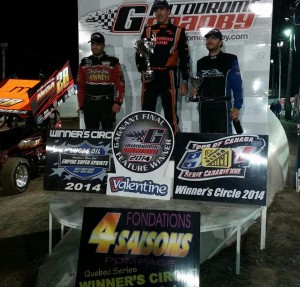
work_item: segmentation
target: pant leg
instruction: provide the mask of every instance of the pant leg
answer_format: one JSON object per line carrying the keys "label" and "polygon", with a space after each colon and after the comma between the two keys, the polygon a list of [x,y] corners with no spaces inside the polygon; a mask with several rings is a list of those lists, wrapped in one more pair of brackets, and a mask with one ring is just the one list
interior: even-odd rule
{"label": "pant leg", "polygon": [[208,103],[200,102],[199,105],[199,131],[202,133],[231,133],[232,131],[231,126],[231,122],[229,122],[229,114],[228,114],[226,102],[216,103]]}
{"label": "pant leg", "polygon": [[86,98],[83,109],[84,111],[84,120],[86,128],[87,129],[99,129],[100,127],[100,115],[101,115],[100,111],[101,107],[99,104],[99,102],[87,99]]}
{"label": "pant leg", "polygon": [[101,124],[101,130],[108,131],[112,131],[114,127],[115,120],[116,114],[112,112],[112,107],[114,103],[114,101],[112,100],[106,100],[102,102],[100,118]]}
{"label": "pant leg", "polygon": [[168,121],[172,128],[175,137],[179,130],[178,125],[179,120],[177,114],[177,89],[176,72],[172,70],[168,71],[163,71],[160,75],[160,92],[165,118]]}
{"label": "pant leg", "polygon": [[153,80],[152,82],[144,84],[142,86],[141,105],[143,111],[144,110],[155,112],[156,110],[157,98],[159,95],[158,82],[157,80]]}

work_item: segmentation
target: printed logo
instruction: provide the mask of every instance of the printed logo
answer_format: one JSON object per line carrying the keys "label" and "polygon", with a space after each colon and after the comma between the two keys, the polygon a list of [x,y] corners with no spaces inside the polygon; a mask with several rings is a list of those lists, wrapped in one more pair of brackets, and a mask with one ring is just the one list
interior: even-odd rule
{"label": "printed logo", "polygon": [[188,181],[198,181],[224,177],[233,177],[244,178],[247,168],[255,164],[263,164],[262,159],[260,159],[259,154],[264,148],[266,145],[265,140],[255,135],[253,136],[250,135],[246,136],[232,136],[208,142],[199,142],[191,141],[187,144],[185,152],[176,168],[181,171],[178,178]]}
{"label": "printed logo", "polygon": [[212,69],[210,70],[201,70],[201,75],[204,79],[204,77],[207,78],[223,77],[224,77],[224,74],[220,71],[217,69]]}
{"label": "printed logo", "polygon": [[111,177],[110,180],[111,191],[114,193],[121,191],[131,193],[136,193],[148,195],[153,196],[163,197],[167,196],[168,192],[168,186],[164,184],[157,184],[155,183],[151,180],[137,181],[133,181],[130,177]]}
{"label": "printed logo", "polygon": [[147,111],[143,111],[130,114],[119,123],[115,130],[113,138],[113,151],[116,159],[123,167],[132,172],[139,173],[147,173],[155,170],[162,166],[167,161],[171,155],[174,147],[174,138],[172,129],[167,121],[157,113]]}
{"label": "printed logo", "polygon": [[68,145],[62,145],[60,153],[59,152],[58,168],[53,168],[53,173],[48,176],[60,175],[65,171],[68,175],[68,180],[73,176],[79,179],[87,180],[93,178],[98,178],[102,180],[105,175],[106,177],[106,170],[110,169],[110,164],[109,145],[107,146],[93,145],[86,141],[85,141],[80,144],[76,145],[66,144]]}
{"label": "printed logo", "polygon": [[[171,14],[171,18],[174,24],[182,27],[186,29],[187,33],[192,32],[198,32],[201,28],[212,27],[222,30],[238,30],[238,31],[251,29],[254,23],[256,15],[251,9],[250,4],[254,1],[250,0],[241,1],[238,0],[234,1],[225,1],[213,2],[209,1],[199,2],[180,2],[170,3]],[[108,7],[101,10],[91,12],[80,19],[81,25],[86,24],[92,29],[106,33],[119,34],[140,34],[145,26],[155,24],[156,20],[151,4],[139,3],[128,4]],[[262,0],[256,0],[257,3]]]}
{"label": "printed logo", "polygon": [[72,174],[78,178],[85,179],[98,176],[106,170],[104,169],[109,169],[110,165],[109,155],[105,151],[102,147],[92,145],[85,140],[82,144],[78,145],[67,145],[64,149],[63,153],[60,154],[60,166],[64,168],[69,174]]}
{"label": "printed logo", "polygon": [[227,168],[231,167],[232,150],[223,148],[224,149],[218,148],[203,148],[202,153],[203,154],[201,164],[205,167],[212,167]]}

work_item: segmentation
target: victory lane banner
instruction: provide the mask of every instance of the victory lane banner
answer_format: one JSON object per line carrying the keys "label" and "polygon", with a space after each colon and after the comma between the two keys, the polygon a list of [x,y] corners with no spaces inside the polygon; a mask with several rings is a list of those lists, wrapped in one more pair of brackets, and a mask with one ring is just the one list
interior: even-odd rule
{"label": "victory lane banner", "polygon": [[47,136],[46,153],[46,163],[44,175],[44,189],[49,190],[77,192],[100,193],[105,193],[107,181],[107,173],[113,169],[113,164],[111,146],[112,132],[96,130],[79,130],[50,129]]}
{"label": "victory lane banner", "polygon": [[174,189],[173,196],[174,199],[185,199],[207,201],[235,203],[249,204],[266,206],[267,178],[268,135],[238,135],[216,134],[181,133],[176,136],[175,151]]}
{"label": "victory lane banner", "polygon": [[134,209],[106,208],[85,207],[84,210],[75,287],[92,286],[112,286],[179,287],[199,287],[200,261],[200,212],[190,212]]}

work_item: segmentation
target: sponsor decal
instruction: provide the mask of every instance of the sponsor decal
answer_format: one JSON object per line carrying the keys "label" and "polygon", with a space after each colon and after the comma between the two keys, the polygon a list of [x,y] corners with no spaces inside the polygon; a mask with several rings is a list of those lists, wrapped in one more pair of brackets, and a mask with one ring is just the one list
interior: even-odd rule
{"label": "sponsor decal", "polygon": [[43,138],[41,136],[37,136],[37,137],[28,138],[23,140],[18,144],[18,148],[21,149],[25,149],[34,148],[39,146],[43,144]]}
{"label": "sponsor decal", "polygon": [[25,100],[19,99],[3,98],[1,98],[0,101],[0,106],[7,107],[9,107],[17,104],[24,101]]}
{"label": "sponsor decal", "polygon": [[9,114],[24,115],[30,115],[32,114],[31,111],[19,110],[14,110],[0,109],[0,113]]}
{"label": "sponsor decal", "polygon": [[53,78],[51,81],[47,83],[38,90],[36,97],[36,101],[38,102],[42,101],[45,97],[46,99],[48,98],[50,94],[52,94],[56,92],[56,88],[55,83]]}
{"label": "sponsor decal", "polygon": [[64,67],[43,84],[31,98],[30,102],[33,112],[35,119],[38,124],[42,124],[46,119],[50,117],[53,112],[64,102],[71,96],[76,94],[77,91],[75,86],[70,67],[68,61]]}

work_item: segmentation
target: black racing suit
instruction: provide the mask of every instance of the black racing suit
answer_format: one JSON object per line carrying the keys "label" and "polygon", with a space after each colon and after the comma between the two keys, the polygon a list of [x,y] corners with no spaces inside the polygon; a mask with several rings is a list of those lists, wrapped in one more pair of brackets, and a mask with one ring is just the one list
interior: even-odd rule
{"label": "black racing suit", "polygon": [[236,55],[221,52],[215,56],[206,56],[197,61],[197,75],[202,77],[203,81],[200,86],[198,96],[200,97],[199,102],[199,124],[201,133],[232,133],[232,127],[230,115],[230,111],[233,107],[240,110],[243,103],[243,94],[242,81],[239,68],[238,59]]}
{"label": "black racing suit", "polygon": [[[155,112],[156,109],[157,99],[160,95],[165,118],[171,126],[175,136],[178,130],[177,103],[177,89],[179,85],[178,68],[179,67],[181,73],[182,79],[188,81],[189,75],[189,62],[190,58],[185,31],[184,28],[169,23],[167,24],[158,24],[151,26],[147,26],[142,34],[141,39],[145,38],[149,40],[155,38],[155,43],[154,52],[150,57],[150,61],[151,69],[154,70],[154,75],[155,79],[149,83],[143,83],[141,100],[142,110],[146,110]],[[146,71],[146,65],[144,57],[143,59],[137,52],[136,57],[136,64],[139,72]]]}
{"label": "black racing suit", "polygon": [[77,78],[78,96],[79,109],[84,111],[84,118],[86,129],[99,129],[101,124],[102,130],[113,130],[113,127],[116,120],[116,114],[112,112],[112,107],[114,103],[122,105],[125,89],[125,82],[123,73],[118,58],[112,56],[108,56],[104,51],[103,56],[97,57],[92,55],[88,57],[83,58],[79,66]]}

